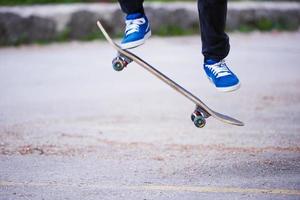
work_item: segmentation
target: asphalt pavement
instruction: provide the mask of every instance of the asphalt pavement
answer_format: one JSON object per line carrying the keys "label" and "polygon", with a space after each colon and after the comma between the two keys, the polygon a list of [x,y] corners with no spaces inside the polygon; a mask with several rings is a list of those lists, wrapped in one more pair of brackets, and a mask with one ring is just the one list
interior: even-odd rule
{"label": "asphalt pavement", "polygon": [[245,123],[244,127],[231,126],[209,118],[205,127],[198,130],[189,119],[194,107],[192,103],[136,64],[131,64],[123,72],[115,72],[111,66],[111,61],[116,52],[104,41],[60,43],[47,45],[36,45],[0,48],[0,200],[34,199],[128,199],[132,200],[173,199],[300,199],[300,53],[300,32],[288,33],[261,33],[256,32],[248,34],[231,33],[231,51],[226,61],[229,66],[240,78],[242,85],[238,91],[231,93],[219,93],[209,82],[203,73],[200,36],[162,38],[154,36],[143,46],[132,51],[200,98],[204,102],[212,109],[238,119]]}

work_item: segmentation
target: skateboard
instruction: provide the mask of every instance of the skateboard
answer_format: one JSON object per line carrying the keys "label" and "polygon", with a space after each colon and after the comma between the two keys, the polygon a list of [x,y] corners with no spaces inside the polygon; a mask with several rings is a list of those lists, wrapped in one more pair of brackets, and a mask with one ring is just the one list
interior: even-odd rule
{"label": "skateboard", "polygon": [[194,111],[191,115],[191,119],[196,127],[201,128],[205,126],[207,118],[212,117],[224,123],[232,125],[240,126],[244,126],[244,123],[238,120],[223,114],[219,113],[215,111],[210,108],[205,104],[197,97],[190,92],[162,73],[142,59],[136,55],[127,50],[123,49],[117,44],[113,41],[102,25],[100,21],[97,21],[97,25],[106,39],[109,43],[117,52],[117,56],[113,59],[112,64],[113,68],[117,71],[123,70],[129,63],[134,62],[155,76],[159,79],[164,82],[176,91],[194,103],[195,107]]}

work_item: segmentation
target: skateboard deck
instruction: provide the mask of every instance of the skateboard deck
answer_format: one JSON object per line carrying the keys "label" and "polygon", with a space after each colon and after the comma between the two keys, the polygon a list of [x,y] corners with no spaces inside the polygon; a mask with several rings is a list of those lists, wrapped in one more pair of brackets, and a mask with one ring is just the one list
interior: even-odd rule
{"label": "skateboard deck", "polygon": [[121,64],[120,71],[125,66],[132,61],[136,63],[142,67],[162,81],[164,82],[178,92],[191,101],[197,106],[191,117],[197,127],[203,127],[205,124],[205,119],[211,116],[220,121],[229,124],[239,126],[244,126],[244,123],[238,120],[223,114],[219,113],[215,111],[210,108],[205,104],[197,97],[190,92],[162,73],[142,59],[136,55],[127,50],[123,49],[117,44],[113,41],[100,22],[101,21],[97,21],[97,25],[106,39],[113,48],[118,52],[119,56],[117,56],[113,62],[113,64],[116,64],[119,68]]}

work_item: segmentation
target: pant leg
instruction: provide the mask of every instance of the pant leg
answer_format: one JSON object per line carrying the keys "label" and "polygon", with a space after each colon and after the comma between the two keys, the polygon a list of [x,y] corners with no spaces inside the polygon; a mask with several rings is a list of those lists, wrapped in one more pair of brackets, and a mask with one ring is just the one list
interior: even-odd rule
{"label": "pant leg", "polygon": [[126,13],[126,14],[139,13],[144,13],[144,11],[143,4],[144,0],[118,0],[120,4],[122,11]]}
{"label": "pant leg", "polygon": [[200,23],[201,32],[202,48],[202,53],[205,59],[211,59],[220,60],[224,58],[228,55],[230,48],[229,42],[229,38],[225,32],[226,19],[227,11],[227,0],[198,0],[198,7]]}

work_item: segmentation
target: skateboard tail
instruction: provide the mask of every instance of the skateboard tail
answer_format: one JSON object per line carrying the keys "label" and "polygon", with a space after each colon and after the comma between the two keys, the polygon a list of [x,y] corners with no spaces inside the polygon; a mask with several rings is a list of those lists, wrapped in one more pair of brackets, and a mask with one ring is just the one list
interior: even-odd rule
{"label": "skateboard tail", "polygon": [[244,126],[244,123],[238,120],[223,114],[215,112],[216,111],[213,111],[216,118],[218,118],[220,120],[233,125],[240,126]]}

